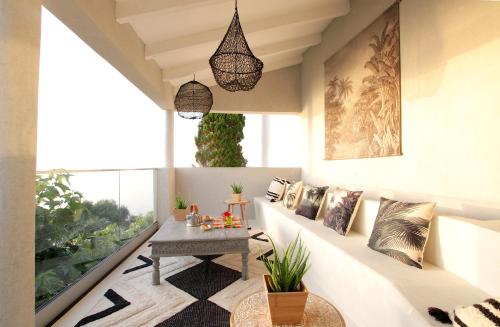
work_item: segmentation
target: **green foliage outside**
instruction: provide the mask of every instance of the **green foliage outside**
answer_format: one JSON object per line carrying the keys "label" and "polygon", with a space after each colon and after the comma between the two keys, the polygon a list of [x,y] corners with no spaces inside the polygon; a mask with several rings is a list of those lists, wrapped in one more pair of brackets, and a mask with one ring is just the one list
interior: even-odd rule
{"label": "green foliage outside", "polygon": [[195,142],[198,149],[195,156],[196,160],[201,167],[245,167],[247,162],[243,155],[242,148],[240,144],[244,137],[243,130],[245,123],[245,117],[241,114],[225,114],[211,113],[203,117],[198,127],[198,134],[195,138]]}
{"label": "green foliage outside", "polygon": [[154,222],[154,215],[152,211],[144,215],[132,216],[127,208],[123,206],[118,206],[114,200],[100,200],[95,203],[84,200],[83,194],[72,189],[70,182],[70,175],[66,173],[52,174],[45,176],[36,176],[36,225],[35,262],[36,308],[40,307],[63,289],[76,281],[90,269]]}

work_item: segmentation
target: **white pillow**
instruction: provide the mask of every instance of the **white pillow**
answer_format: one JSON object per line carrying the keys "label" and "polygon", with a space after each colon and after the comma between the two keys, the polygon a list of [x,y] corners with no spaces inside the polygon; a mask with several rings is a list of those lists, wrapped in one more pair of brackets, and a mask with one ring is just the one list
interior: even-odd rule
{"label": "white pillow", "polygon": [[265,197],[272,202],[280,201],[284,193],[287,182],[284,178],[275,177],[271,182],[271,183]]}

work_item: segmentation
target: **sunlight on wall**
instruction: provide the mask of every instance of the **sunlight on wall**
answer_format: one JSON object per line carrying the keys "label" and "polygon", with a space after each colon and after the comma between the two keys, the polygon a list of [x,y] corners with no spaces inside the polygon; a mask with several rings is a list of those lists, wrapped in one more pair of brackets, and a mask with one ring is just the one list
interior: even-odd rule
{"label": "sunlight on wall", "polygon": [[166,119],[163,111],[112,66],[102,58],[47,10],[43,10],[42,21],[40,76],[38,122],[37,170],[45,170],[57,168],[79,169],[163,167],[165,163],[165,155]]}
{"label": "sunlight on wall", "polygon": [[[303,149],[302,127],[301,118],[297,115],[274,115],[246,114],[244,133],[245,137],[241,143],[244,155],[248,162],[247,167],[300,167],[302,164],[301,149]],[[180,118],[176,113],[175,118],[175,125],[174,138],[175,142],[174,149],[175,167],[189,167],[198,166],[195,160],[196,147],[194,139],[197,134],[198,126],[199,121],[193,121]]]}

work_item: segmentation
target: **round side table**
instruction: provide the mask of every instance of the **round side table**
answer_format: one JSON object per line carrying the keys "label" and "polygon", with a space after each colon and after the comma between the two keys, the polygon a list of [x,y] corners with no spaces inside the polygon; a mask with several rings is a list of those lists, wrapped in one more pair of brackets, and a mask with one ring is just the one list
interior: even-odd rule
{"label": "round side table", "polygon": [[[242,300],[235,306],[231,314],[230,323],[230,327],[270,327],[278,325],[272,325],[269,314],[266,296],[265,292],[259,292],[253,294]],[[342,316],[334,306],[324,299],[319,296],[309,293],[305,309],[303,322],[301,324],[292,326],[317,327],[346,327],[345,322]],[[279,325],[283,327],[288,325]]]}

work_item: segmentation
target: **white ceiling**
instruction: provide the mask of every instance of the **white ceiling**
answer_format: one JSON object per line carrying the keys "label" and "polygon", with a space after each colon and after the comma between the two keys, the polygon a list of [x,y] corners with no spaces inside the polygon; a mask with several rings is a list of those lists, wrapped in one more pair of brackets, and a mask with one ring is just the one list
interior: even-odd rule
{"label": "white ceiling", "polygon": [[[215,84],[207,61],[215,51],[224,35],[234,14],[234,0],[116,0],[116,20],[122,24],[130,24],[145,44],[145,59],[156,61],[163,71],[163,80],[179,85],[191,79],[195,72],[197,79],[211,85]],[[321,33],[334,18],[346,14],[349,10],[349,0],[238,0],[238,9],[241,23],[248,42],[254,54],[264,62],[264,71],[270,71],[302,63],[302,55],[308,48],[321,42]]]}

